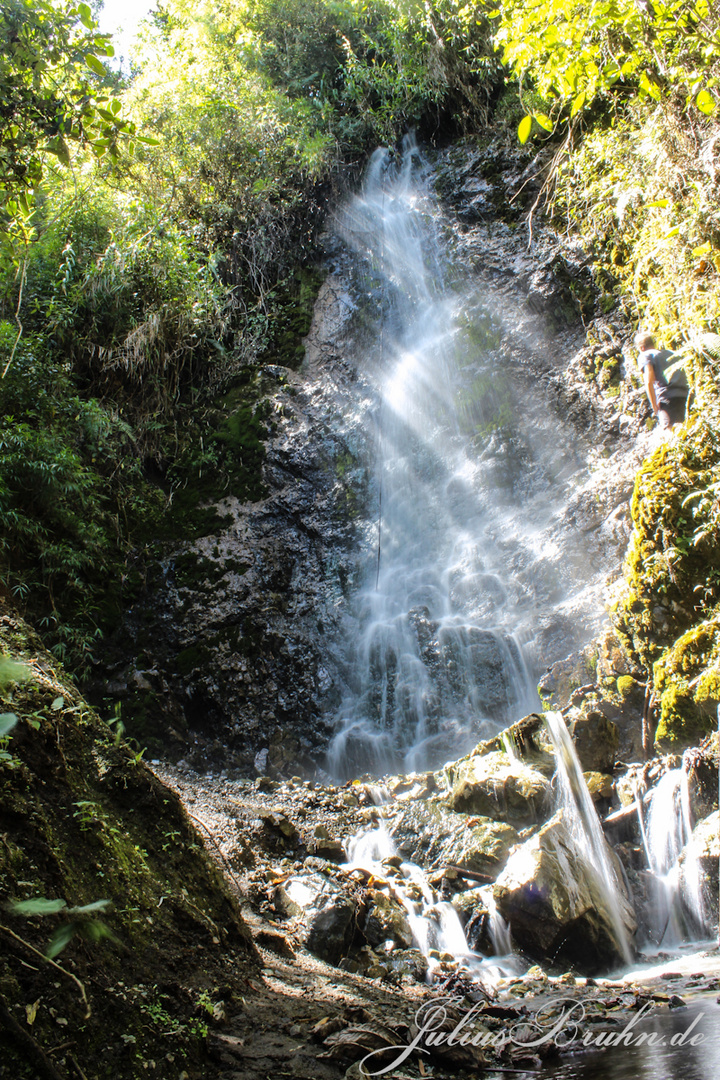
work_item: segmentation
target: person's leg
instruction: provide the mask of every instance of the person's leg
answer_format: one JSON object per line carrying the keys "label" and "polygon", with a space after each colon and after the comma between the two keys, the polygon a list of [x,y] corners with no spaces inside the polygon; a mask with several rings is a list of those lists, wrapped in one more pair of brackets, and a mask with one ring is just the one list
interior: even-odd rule
{"label": "person's leg", "polygon": [[678,424],[683,422],[685,418],[686,397],[666,397],[658,398],[658,407],[657,418],[659,427],[664,430],[670,430],[674,424]]}

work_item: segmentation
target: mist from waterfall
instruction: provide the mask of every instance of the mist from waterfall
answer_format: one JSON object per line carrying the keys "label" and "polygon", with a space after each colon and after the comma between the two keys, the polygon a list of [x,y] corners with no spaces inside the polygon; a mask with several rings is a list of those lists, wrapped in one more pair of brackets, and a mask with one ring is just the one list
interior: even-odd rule
{"label": "mist from waterfall", "polygon": [[581,551],[560,551],[548,528],[567,496],[568,485],[579,468],[574,436],[500,364],[498,348],[512,314],[476,294],[448,259],[448,231],[432,193],[430,169],[409,138],[398,156],[383,148],[374,153],[361,191],[338,216],[337,231],[357,256],[357,273],[364,287],[368,345],[357,361],[366,379],[377,388],[375,498],[368,527],[364,579],[346,626],[347,687],[328,756],[329,770],[338,777],[433,768],[540,705],[536,689],[539,672],[532,639],[573,587],[580,591],[586,569]]}

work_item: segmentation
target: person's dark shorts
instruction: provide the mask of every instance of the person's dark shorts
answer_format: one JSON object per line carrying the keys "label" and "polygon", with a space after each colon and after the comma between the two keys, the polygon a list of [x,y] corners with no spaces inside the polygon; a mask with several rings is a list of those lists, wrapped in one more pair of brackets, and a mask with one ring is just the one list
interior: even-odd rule
{"label": "person's dark shorts", "polygon": [[683,422],[685,418],[686,400],[686,396],[667,396],[663,395],[657,399],[658,406],[657,417],[659,425],[663,428],[668,428]]}

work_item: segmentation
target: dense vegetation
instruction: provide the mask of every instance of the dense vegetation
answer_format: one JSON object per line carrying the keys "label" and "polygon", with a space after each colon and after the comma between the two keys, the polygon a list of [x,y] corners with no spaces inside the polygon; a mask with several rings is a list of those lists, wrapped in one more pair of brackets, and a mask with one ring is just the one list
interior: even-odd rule
{"label": "dense vegetation", "polygon": [[[171,0],[148,20],[129,79],[112,70],[112,42],[98,34],[89,6],[64,0],[7,0],[0,15],[0,158],[0,455],[0,579],[59,655],[81,676],[88,670],[97,638],[111,627],[141,581],[135,554],[172,532],[198,536],[212,527],[215,513],[200,510],[202,499],[231,490],[242,497],[260,496],[263,443],[272,422],[261,365],[296,366],[319,278],[315,238],[323,207],[373,147],[416,125],[428,141],[499,133],[537,145],[543,184],[532,213],[581,238],[593,261],[597,309],[628,329],[647,322],[667,344],[691,350],[697,400],[705,402],[707,431],[714,432],[716,356],[703,335],[718,325],[720,208],[717,192],[719,17],[707,0],[638,4],[633,0],[557,0],[406,3],[399,0]],[[631,564],[630,592],[651,592],[659,566],[670,565],[669,596],[677,580],[667,546],[692,562],[688,580],[694,602],[659,635],[650,604],[623,600],[618,626],[646,675],[677,637],[713,612],[718,601],[712,559],[718,525],[708,438],[696,424],[662,460],[683,478],[674,519],[648,525],[637,499],[638,548]],[[685,467],[698,444],[700,476]]]}

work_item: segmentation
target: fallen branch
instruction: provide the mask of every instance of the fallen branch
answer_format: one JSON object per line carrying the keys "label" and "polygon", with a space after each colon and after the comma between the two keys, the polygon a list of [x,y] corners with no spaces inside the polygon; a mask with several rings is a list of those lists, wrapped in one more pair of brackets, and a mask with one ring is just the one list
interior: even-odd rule
{"label": "fallen branch", "polygon": [[223,853],[211,829],[200,819],[186,810],[189,817],[206,831],[217,851],[228,873],[242,895],[243,890],[238,880]]}
{"label": "fallen branch", "polygon": [[454,865],[448,865],[446,869],[454,871],[459,875],[469,880],[476,881],[483,884],[492,884],[495,879],[487,875],[480,874],[476,872]]}
{"label": "fallen branch", "polygon": [[83,983],[72,973],[67,970],[45,955],[25,940],[4,925],[0,925],[0,931],[3,931],[62,974],[74,981],[78,988],[83,1002],[86,1008],[85,1019],[88,1019],[91,1015],[91,1010]]}

